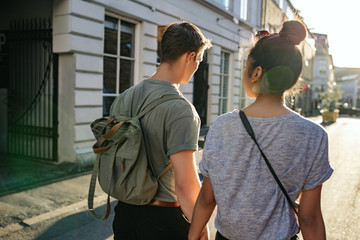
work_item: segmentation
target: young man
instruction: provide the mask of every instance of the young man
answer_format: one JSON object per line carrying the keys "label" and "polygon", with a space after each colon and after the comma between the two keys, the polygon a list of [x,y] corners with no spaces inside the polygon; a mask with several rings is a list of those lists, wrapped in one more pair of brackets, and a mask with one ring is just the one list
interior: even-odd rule
{"label": "young man", "polygon": [[[210,41],[204,37],[196,26],[188,22],[179,22],[168,25],[161,42],[161,63],[156,73],[148,79],[146,79],[122,93],[115,101],[118,108],[111,107],[110,115],[122,115],[135,116],[150,102],[165,95],[173,94],[182,96],[182,99],[170,100],[159,105],[144,116],[141,120],[145,144],[147,149],[149,159],[153,165],[157,177],[170,161],[173,167],[160,178],[158,190],[152,202],[147,205],[130,205],[119,201],[115,209],[115,215],[113,223],[114,238],[123,240],[130,239],[182,240],[187,238],[194,205],[200,189],[200,184],[195,165],[194,153],[197,149],[200,124],[200,119],[193,105],[183,97],[178,88],[180,83],[186,84],[197,69],[205,50],[211,47]],[[206,231],[203,239],[207,238]]]}

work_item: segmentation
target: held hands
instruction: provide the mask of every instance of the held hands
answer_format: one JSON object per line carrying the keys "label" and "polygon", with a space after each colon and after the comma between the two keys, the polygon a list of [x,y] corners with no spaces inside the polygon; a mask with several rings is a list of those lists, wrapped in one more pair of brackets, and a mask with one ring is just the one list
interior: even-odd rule
{"label": "held hands", "polygon": [[206,240],[210,239],[208,227],[206,226],[202,233],[200,237],[200,240]]}
{"label": "held hands", "polygon": [[203,231],[200,236],[201,237],[195,236],[197,237],[193,236],[192,237],[189,233],[188,240],[209,240],[210,238],[210,236],[209,231],[207,226],[206,225]]}

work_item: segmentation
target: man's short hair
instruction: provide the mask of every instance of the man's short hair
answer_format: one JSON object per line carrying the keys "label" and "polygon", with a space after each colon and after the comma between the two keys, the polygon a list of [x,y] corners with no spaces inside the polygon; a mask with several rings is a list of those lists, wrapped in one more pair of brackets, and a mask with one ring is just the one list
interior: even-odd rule
{"label": "man's short hair", "polygon": [[161,62],[172,62],[176,60],[185,53],[193,51],[196,55],[211,47],[211,41],[203,36],[201,32],[198,27],[191,23],[186,21],[182,21],[169,24],[166,29],[163,35],[161,42],[161,48],[160,52],[161,56]]}

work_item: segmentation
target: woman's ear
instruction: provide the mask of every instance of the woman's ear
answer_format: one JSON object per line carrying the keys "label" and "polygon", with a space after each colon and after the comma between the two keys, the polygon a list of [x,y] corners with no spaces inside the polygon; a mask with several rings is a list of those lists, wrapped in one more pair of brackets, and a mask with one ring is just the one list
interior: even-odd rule
{"label": "woman's ear", "polygon": [[251,75],[251,82],[254,83],[258,82],[261,77],[263,72],[261,67],[259,66],[257,67],[253,70],[253,71]]}

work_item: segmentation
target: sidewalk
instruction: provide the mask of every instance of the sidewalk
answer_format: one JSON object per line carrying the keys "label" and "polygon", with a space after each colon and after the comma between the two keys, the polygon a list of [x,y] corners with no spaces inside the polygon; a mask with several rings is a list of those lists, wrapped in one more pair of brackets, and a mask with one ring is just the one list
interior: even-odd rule
{"label": "sidewalk", "polygon": [[[77,213],[87,211],[87,201],[89,184],[91,176],[91,172],[87,172],[75,177],[52,183],[20,192],[6,195],[0,197],[0,238],[4,237],[8,234],[34,225],[55,217],[65,217]],[[103,206],[106,202],[106,194],[102,192],[100,187],[97,183],[95,194],[94,207]],[[321,123],[321,116],[317,116],[308,118],[317,123]],[[197,167],[202,155],[202,149],[196,153]],[[215,232],[212,218],[210,227],[211,231],[211,236],[214,236]],[[113,239],[111,236],[106,239]],[[101,211],[99,214],[103,214]]]}
{"label": "sidewalk", "polygon": [[[0,237],[4,236],[9,233],[40,223],[49,219],[61,216],[63,217],[87,210],[87,196],[91,173],[87,173],[84,175],[46,185],[21,192],[15,193],[0,197]],[[98,207],[106,203],[106,196],[101,190],[99,185],[97,185],[94,202],[94,207]]]}
{"label": "sidewalk", "polygon": [[[5,237],[5,240],[7,234],[38,224],[53,218],[64,218],[67,216],[82,212],[86,212],[88,208],[87,203],[89,185],[91,176],[91,172],[86,172],[81,175],[35,188],[16,193],[9,194],[0,197],[0,238]],[[100,207],[105,205],[107,196],[101,189],[97,182],[94,203],[94,208]],[[202,150],[196,153],[197,162],[199,162],[202,154]],[[96,211],[100,215],[104,214],[104,212]],[[112,236],[111,236],[105,239],[112,239]],[[117,200],[111,199],[112,203]],[[92,217],[89,213],[89,217],[92,218]]]}

